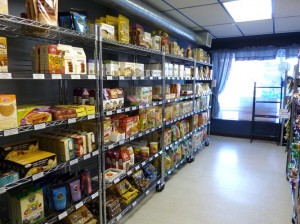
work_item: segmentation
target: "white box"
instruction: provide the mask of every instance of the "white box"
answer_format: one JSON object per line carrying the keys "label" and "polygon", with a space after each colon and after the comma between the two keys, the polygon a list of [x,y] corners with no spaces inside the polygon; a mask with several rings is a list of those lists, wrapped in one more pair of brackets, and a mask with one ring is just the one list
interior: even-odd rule
{"label": "white box", "polygon": [[73,51],[73,47],[71,45],[67,45],[59,44],[58,45],[57,49],[65,52],[64,56],[65,62],[65,74],[75,74],[75,56]]}
{"label": "white box", "polygon": [[179,65],[177,64],[173,64],[173,77],[178,77],[179,73]]}
{"label": "white box", "polygon": [[104,68],[105,76],[119,76],[119,62],[115,61],[104,61]]}
{"label": "white box", "polygon": [[178,76],[181,78],[185,77],[184,76],[184,72],[185,68],[184,65],[179,65],[179,72]]}
{"label": "white box", "polygon": [[85,53],[83,48],[81,48],[73,47],[73,51],[75,55],[75,74],[87,74],[86,57]]}
{"label": "white box", "polygon": [[135,63],[129,62],[119,62],[120,74],[120,76],[125,76],[130,77],[135,76]]}
{"label": "white box", "polygon": [[136,63],[135,64],[135,76],[139,77],[144,76],[144,64]]}

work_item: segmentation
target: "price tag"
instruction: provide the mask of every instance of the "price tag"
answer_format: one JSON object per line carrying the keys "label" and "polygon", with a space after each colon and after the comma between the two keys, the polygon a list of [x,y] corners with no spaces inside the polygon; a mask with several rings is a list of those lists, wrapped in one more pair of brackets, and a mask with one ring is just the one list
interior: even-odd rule
{"label": "price tag", "polygon": [[140,165],[137,165],[135,168],[135,170],[139,170],[140,169]]}
{"label": "price tag", "polygon": [[70,160],[69,165],[71,166],[78,163],[78,159],[72,159],[74,160]]}
{"label": "price tag", "polygon": [[158,156],[158,154],[155,154],[154,157],[157,158]]}
{"label": "price tag", "polygon": [[155,131],[155,128],[152,128],[151,130],[152,132]]}
{"label": "price tag", "polygon": [[176,165],[175,168],[177,169],[179,165]]}
{"label": "price tag", "polygon": [[75,208],[76,210],[82,207],[83,206],[83,202],[82,201],[80,202],[79,203],[75,205]]}
{"label": "price tag", "polygon": [[118,221],[122,218],[122,214],[121,214],[117,216],[116,219]]}
{"label": "price tag", "polygon": [[143,133],[141,133],[138,135],[139,137],[143,136]]}
{"label": "price tag", "polygon": [[151,105],[147,104],[144,106],[148,107]]}
{"label": "price tag", "polygon": [[112,80],[112,76],[107,76],[107,80]]}
{"label": "price tag", "polygon": [[122,113],[122,110],[121,109],[117,109],[117,113]]}
{"label": "price tag", "polygon": [[97,150],[92,152],[92,156],[95,156],[99,154],[99,151]]}
{"label": "price tag", "polygon": [[52,79],[62,79],[62,75],[60,74],[53,74],[51,75]]}
{"label": "price tag", "polygon": [[132,107],[132,110],[137,110],[137,109],[136,105],[135,107]]}
{"label": "price tag", "polygon": [[58,219],[61,220],[66,217],[67,217],[68,213],[67,215],[67,211],[64,212],[59,215],[58,214]]}
{"label": "price tag", "polygon": [[69,119],[68,120],[68,124],[76,123],[76,118],[71,118]]}
{"label": "price tag", "polygon": [[146,134],[150,133],[149,129],[148,131],[147,129]]}
{"label": "price tag", "polygon": [[114,180],[114,182],[115,184],[119,182],[120,180],[120,178],[118,178]]}
{"label": "price tag", "polygon": [[0,73],[0,79],[12,79],[12,77],[11,73]]}
{"label": "price tag", "polygon": [[45,79],[45,75],[43,74],[33,74],[33,79]]}
{"label": "price tag", "polygon": [[164,152],[160,151],[159,154],[162,154]]}
{"label": "price tag", "polygon": [[150,191],[148,190],[144,193],[147,195],[148,195]]}
{"label": "price tag", "polygon": [[130,141],[134,140],[134,137],[130,137]]}
{"label": "price tag", "polygon": [[38,173],[32,176],[32,181],[34,181],[43,177],[45,175],[43,174],[45,173],[41,172],[39,173]]}
{"label": "price tag", "polygon": [[120,81],[121,80],[124,80],[124,76],[119,76]]}
{"label": "price tag", "polygon": [[127,172],[127,174],[128,176],[132,174],[134,172],[131,170]]}
{"label": "price tag", "polygon": [[14,135],[18,134],[18,128],[13,128],[15,129],[10,129],[4,130],[4,136],[7,136]]}
{"label": "price tag", "polygon": [[159,185],[161,183],[160,179],[157,183]]}
{"label": "price tag", "polygon": [[137,203],[136,201],[132,203],[132,207],[135,207]]}
{"label": "price tag", "polygon": [[171,173],[171,171],[168,171],[168,175],[172,174]]}
{"label": "price tag", "polygon": [[90,114],[92,115],[88,115],[87,118],[88,120],[95,119],[95,114]]}
{"label": "price tag", "polygon": [[142,109],[146,106],[141,105],[140,107],[139,105],[139,109]]}
{"label": "price tag", "polygon": [[0,194],[2,194],[6,192],[6,188],[5,187],[1,187],[0,190]]}
{"label": "price tag", "polygon": [[84,155],[83,159],[84,157],[84,160],[88,160],[87,159],[91,158],[91,154],[88,154]]}
{"label": "price tag", "polygon": [[126,112],[130,111],[130,108],[125,108],[125,112]]}
{"label": "price tag", "polygon": [[112,144],[108,146],[108,149],[111,149],[115,146]]}
{"label": "price tag", "polygon": [[96,76],[94,75],[88,75],[88,79],[96,79]]}
{"label": "price tag", "polygon": [[34,125],[34,130],[38,130],[45,129],[46,128],[46,124],[44,123],[40,123],[42,124],[38,124]]}
{"label": "price tag", "polygon": [[181,163],[182,165],[184,161],[182,159]]}
{"label": "price tag", "polygon": [[153,157],[152,157],[148,160],[151,161],[155,158]]}
{"label": "price tag", "polygon": [[98,191],[96,192],[90,196],[92,197],[90,198],[94,199],[99,196],[99,192]]}
{"label": "price tag", "polygon": [[112,111],[108,111],[107,110],[106,115],[112,115]]}
{"label": "price tag", "polygon": [[145,160],[142,164],[142,166],[145,166],[146,165],[146,161]]}
{"label": "price tag", "polygon": [[81,76],[79,75],[71,75],[71,79],[81,79]]}
{"label": "price tag", "polygon": [[153,80],[153,77],[151,75],[150,80]]}
{"label": "price tag", "polygon": [[132,77],[132,80],[136,80],[137,78],[136,77]]}

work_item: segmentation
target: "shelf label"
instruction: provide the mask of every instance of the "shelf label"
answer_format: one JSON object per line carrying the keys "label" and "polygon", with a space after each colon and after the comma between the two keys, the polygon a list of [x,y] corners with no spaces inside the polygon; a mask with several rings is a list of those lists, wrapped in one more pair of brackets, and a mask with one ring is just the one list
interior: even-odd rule
{"label": "shelf label", "polygon": [[152,157],[148,160],[151,162],[154,158],[155,157]]}
{"label": "shelf label", "polygon": [[65,216],[66,218],[68,214],[66,210],[65,212],[64,212],[59,215],[58,214],[58,219],[61,220],[65,218]]}
{"label": "shelf label", "polygon": [[139,107],[136,106],[132,107],[132,110],[137,110],[138,108]]}
{"label": "shelf label", "polygon": [[45,79],[45,75],[43,74],[33,74],[33,79]]}
{"label": "shelf label", "polygon": [[140,79],[143,80],[146,78],[143,76],[141,76]]}
{"label": "shelf label", "polygon": [[81,79],[81,76],[79,75],[71,75],[71,79]]}
{"label": "shelf label", "polygon": [[60,74],[53,74],[51,75],[52,79],[62,79],[62,75]]}
{"label": "shelf label", "polygon": [[124,144],[124,142],[126,141],[123,140],[119,141],[119,145]]}
{"label": "shelf label", "polygon": [[171,171],[168,171],[168,175],[172,174],[171,173]]}
{"label": "shelf label", "polygon": [[108,111],[107,110],[106,115],[112,115],[112,111]]}
{"label": "shelf label", "polygon": [[125,108],[125,112],[126,112],[130,111],[130,108]]}
{"label": "shelf label", "polygon": [[122,110],[121,109],[117,109],[117,113],[122,113]]}
{"label": "shelf label", "polygon": [[74,160],[70,160],[69,165],[71,166],[78,163],[78,159],[72,159]]}
{"label": "shelf label", "polygon": [[177,169],[179,167],[178,163],[175,167]]}
{"label": "shelf label", "polygon": [[92,156],[94,156],[99,155],[99,151],[97,150],[92,152]]}
{"label": "shelf label", "polygon": [[153,156],[156,158],[158,157],[158,153]]}
{"label": "shelf label", "polygon": [[139,137],[143,136],[143,133],[141,133],[138,135]]}
{"label": "shelf label", "polygon": [[139,105],[139,109],[142,109],[146,106],[141,105],[140,107]]}
{"label": "shelf label", "polygon": [[120,180],[120,178],[118,178],[114,180],[114,184],[118,183]]}
{"label": "shelf label", "polygon": [[86,160],[90,158],[91,158],[91,154],[87,154],[85,155],[84,155],[83,159]]}
{"label": "shelf label", "polygon": [[112,80],[114,78],[111,76],[107,76],[107,80]]}
{"label": "shelf label", "polygon": [[148,190],[144,193],[147,195],[151,192]]}
{"label": "shelf label", "polygon": [[1,187],[0,190],[0,194],[4,194],[6,192],[6,188],[5,187]]}
{"label": "shelf label", "polygon": [[132,207],[135,207],[137,203],[137,201],[136,201],[132,203]]}
{"label": "shelf label", "polygon": [[0,73],[0,79],[12,79],[12,77],[11,73]]}
{"label": "shelf label", "polygon": [[140,165],[137,165],[135,168],[135,170],[139,170],[140,169]]}
{"label": "shelf label", "polygon": [[117,216],[116,219],[118,221],[122,218],[122,214],[121,214]]}
{"label": "shelf label", "polygon": [[182,159],[181,163],[182,165],[184,161]]}
{"label": "shelf label", "polygon": [[38,124],[34,125],[34,130],[38,130],[45,129],[46,128],[46,124],[44,123],[40,123],[42,124]]}
{"label": "shelf label", "polygon": [[127,174],[128,176],[132,174],[134,172],[131,170],[127,172]]}
{"label": "shelf label", "polygon": [[4,130],[4,136],[9,136],[18,134],[18,128],[12,128],[14,129],[10,129]]}
{"label": "shelf label", "polygon": [[160,151],[159,154],[162,154],[163,152],[164,151]]}
{"label": "shelf label", "polygon": [[136,80],[137,78],[136,77],[132,77],[132,80]]}
{"label": "shelf label", "polygon": [[149,129],[148,131],[147,129],[146,134],[150,133]]}
{"label": "shelf label", "polygon": [[90,198],[94,199],[99,196],[99,192],[98,191],[96,192],[90,196],[92,197]]}
{"label": "shelf label", "polygon": [[41,172],[39,173],[38,173],[32,176],[32,181],[34,181],[43,177],[45,175],[43,174],[45,173]]}
{"label": "shelf label", "polygon": [[83,206],[83,202],[82,201],[80,202],[79,203],[75,205],[75,208],[76,210],[82,207]]}
{"label": "shelf label", "polygon": [[283,119],[286,119],[290,117],[290,114],[287,109],[280,109],[279,112],[279,117]]}
{"label": "shelf label", "polygon": [[131,137],[130,138],[131,141],[135,139],[134,138],[133,136]]}
{"label": "shelf label", "polygon": [[120,81],[121,80],[124,80],[124,76],[119,76]]}
{"label": "shelf label", "polygon": [[212,87],[216,87],[216,80],[212,80]]}
{"label": "shelf label", "polygon": [[95,119],[96,115],[95,117],[95,114],[90,114],[92,115],[88,115],[87,118],[88,120]]}
{"label": "shelf label", "polygon": [[96,76],[94,75],[88,75],[88,79],[96,79]]}
{"label": "shelf label", "polygon": [[111,149],[115,146],[112,144],[108,146],[108,149]]}
{"label": "shelf label", "polygon": [[68,120],[68,124],[76,123],[76,118],[71,118],[69,119]]}
{"label": "shelf label", "polygon": [[146,165],[146,161],[145,161],[140,165],[145,166]]}

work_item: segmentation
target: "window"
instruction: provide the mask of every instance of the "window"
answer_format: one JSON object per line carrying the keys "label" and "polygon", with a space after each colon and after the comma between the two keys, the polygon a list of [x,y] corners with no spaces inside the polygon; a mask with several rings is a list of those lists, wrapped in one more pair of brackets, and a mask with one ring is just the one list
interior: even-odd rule
{"label": "window", "polygon": [[[231,69],[228,80],[223,91],[219,96],[220,110],[218,118],[229,120],[252,120],[252,109],[253,97],[254,83],[255,81],[257,86],[281,86],[281,82],[285,77],[285,67],[289,68],[289,75],[292,75],[293,71],[293,67],[297,62],[297,58],[289,59],[285,60],[283,56],[278,54],[276,59],[272,60],[256,61],[237,61],[233,60]],[[270,88],[266,89],[258,89],[256,96],[263,100],[280,100],[280,89]],[[258,114],[278,115],[278,111],[281,106],[278,104],[256,104],[257,115]]]}

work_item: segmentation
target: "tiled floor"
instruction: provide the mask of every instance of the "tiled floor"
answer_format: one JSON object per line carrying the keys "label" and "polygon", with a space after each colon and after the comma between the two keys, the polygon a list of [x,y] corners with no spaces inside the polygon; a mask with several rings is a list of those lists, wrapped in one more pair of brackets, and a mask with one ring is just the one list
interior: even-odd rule
{"label": "tiled floor", "polygon": [[160,193],[153,192],[148,199],[144,200],[136,209],[119,221],[123,224],[151,224],[155,223],[164,224],[277,224],[287,224],[291,223],[292,210],[288,183],[285,177],[285,170],[286,154],[283,147],[278,147],[275,143],[256,140],[251,144],[248,139],[240,139],[216,136],[211,136],[210,146],[207,147],[196,156],[195,162],[186,165],[179,170],[167,181],[164,191]]}

